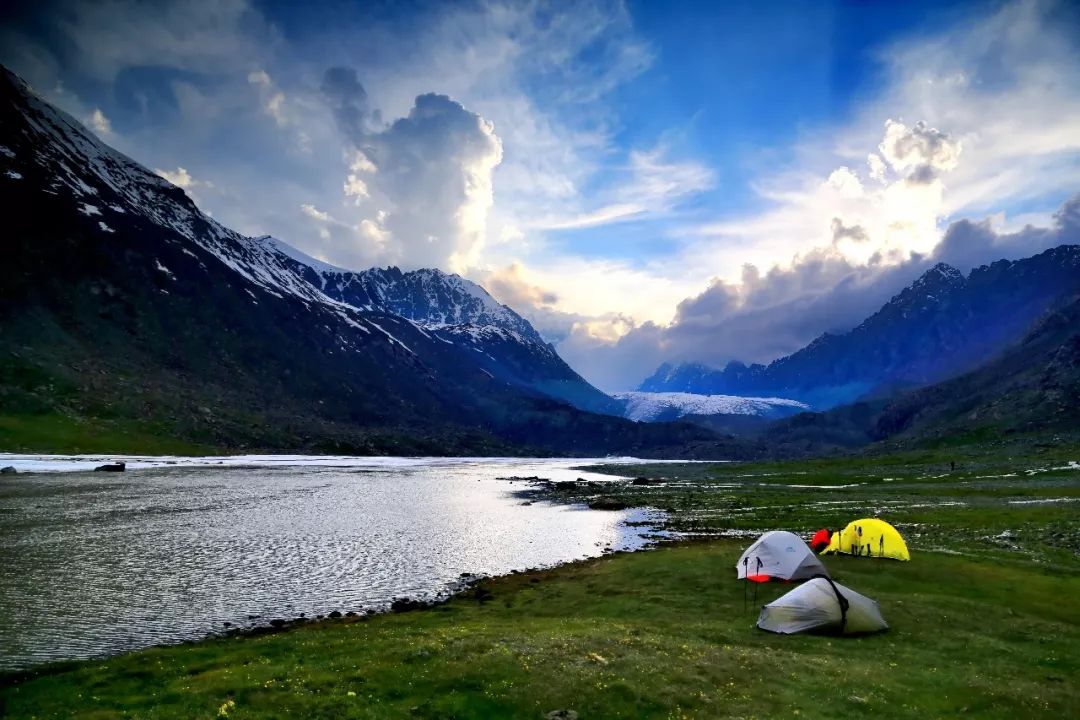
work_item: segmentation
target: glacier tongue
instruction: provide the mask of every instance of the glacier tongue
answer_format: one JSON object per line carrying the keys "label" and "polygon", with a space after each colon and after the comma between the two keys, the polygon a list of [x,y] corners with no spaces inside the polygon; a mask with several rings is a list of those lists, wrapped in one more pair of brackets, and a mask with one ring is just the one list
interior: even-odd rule
{"label": "glacier tongue", "polygon": [[634,421],[650,422],[661,418],[672,419],[689,415],[748,415],[766,417],[783,415],[810,409],[805,403],[783,398],[765,398],[724,395],[702,395],[678,392],[650,392],[633,391],[612,394],[614,398],[625,403],[624,416]]}

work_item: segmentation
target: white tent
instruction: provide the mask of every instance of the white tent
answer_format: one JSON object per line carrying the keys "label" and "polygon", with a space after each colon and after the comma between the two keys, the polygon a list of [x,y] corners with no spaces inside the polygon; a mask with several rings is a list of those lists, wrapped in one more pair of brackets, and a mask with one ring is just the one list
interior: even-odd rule
{"label": "white tent", "polygon": [[789,634],[818,630],[850,634],[877,632],[888,628],[877,602],[834,582],[828,578],[818,577],[810,580],[763,607],[757,623],[758,628],[778,633]]}
{"label": "white tent", "polygon": [[805,580],[817,575],[828,575],[828,571],[819,559],[800,537],[788,531],[771,531],[765,533],[746,549],[739,559],[736,566],[738,579],[747,579],[759,581],[774,580]]}

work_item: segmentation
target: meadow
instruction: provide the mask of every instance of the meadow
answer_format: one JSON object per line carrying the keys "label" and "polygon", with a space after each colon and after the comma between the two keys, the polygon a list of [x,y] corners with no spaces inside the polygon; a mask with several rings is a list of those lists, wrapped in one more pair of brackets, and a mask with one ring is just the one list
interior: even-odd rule
{"label": "meadow", "polygon": [[[1074,442],[1058,439],[971,449],[958,447],[784,463],[646,465],[629,470],[641,479],[611,484],[535,485],[528,494],[562,501],[643,504],[667,510],[666,530],[684,538],[646,552],[615,554],[556,568],[484,580],[446,603],[411,611],[322,621],[258,635],[226,636],[101,660],[48,666],[0,681],[0,712],[4,717],[163,718],[493,718],[497,717],[832,718],[863,714],[894,718],[1073,716],[1080,702],[1080,558],[1078,554],[1080,457]],[[755,628],[758,607],[791,588],[780,583],[748,588],[734,579],[737,556],[757,531],[778,527],[803,532],[875,513],[893,521],[909,539],[911,563],[829,555],[824,562],[838,581],[879,601],[890,630],[861,638],[818,635],[777,636]]]}

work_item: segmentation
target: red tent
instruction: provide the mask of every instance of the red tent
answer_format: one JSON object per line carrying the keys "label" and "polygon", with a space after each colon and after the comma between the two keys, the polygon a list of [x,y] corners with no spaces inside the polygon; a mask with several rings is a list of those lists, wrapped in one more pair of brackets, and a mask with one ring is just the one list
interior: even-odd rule
{"label": "red tent", "polygon": [[829,546],[832,533],[827,529],[821,529],[815,533],[811,541],[810,546],[814,551],[819,553]]}

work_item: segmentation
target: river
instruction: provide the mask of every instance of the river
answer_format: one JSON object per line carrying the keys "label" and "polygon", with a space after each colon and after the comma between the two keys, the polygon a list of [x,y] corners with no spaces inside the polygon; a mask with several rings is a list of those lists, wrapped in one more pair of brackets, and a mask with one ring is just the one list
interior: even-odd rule
{"label": "river", "polygon": [[526,483],[504,479],[513,476],[538,476],[554,480],[608,480],[612,477],[573,470],[575,466],[612,459],[382,458],[251,456],[212,458],[128,457],[125,473],[91,472],[92,468],[117,457],[0,455],[0,466],[14,465],[20,473],[0,475],[0,668],[11,670],[53,660],[97,657],[154,645],[195,639],[225,629],[304,615],[386,608],[393,597],[431,597],[447,591],[466,573],[482,575],[561,563],[613,550],[641,548],[648,530],[625,524],[650,517],[643,511],[612,512],[523,500]]}

